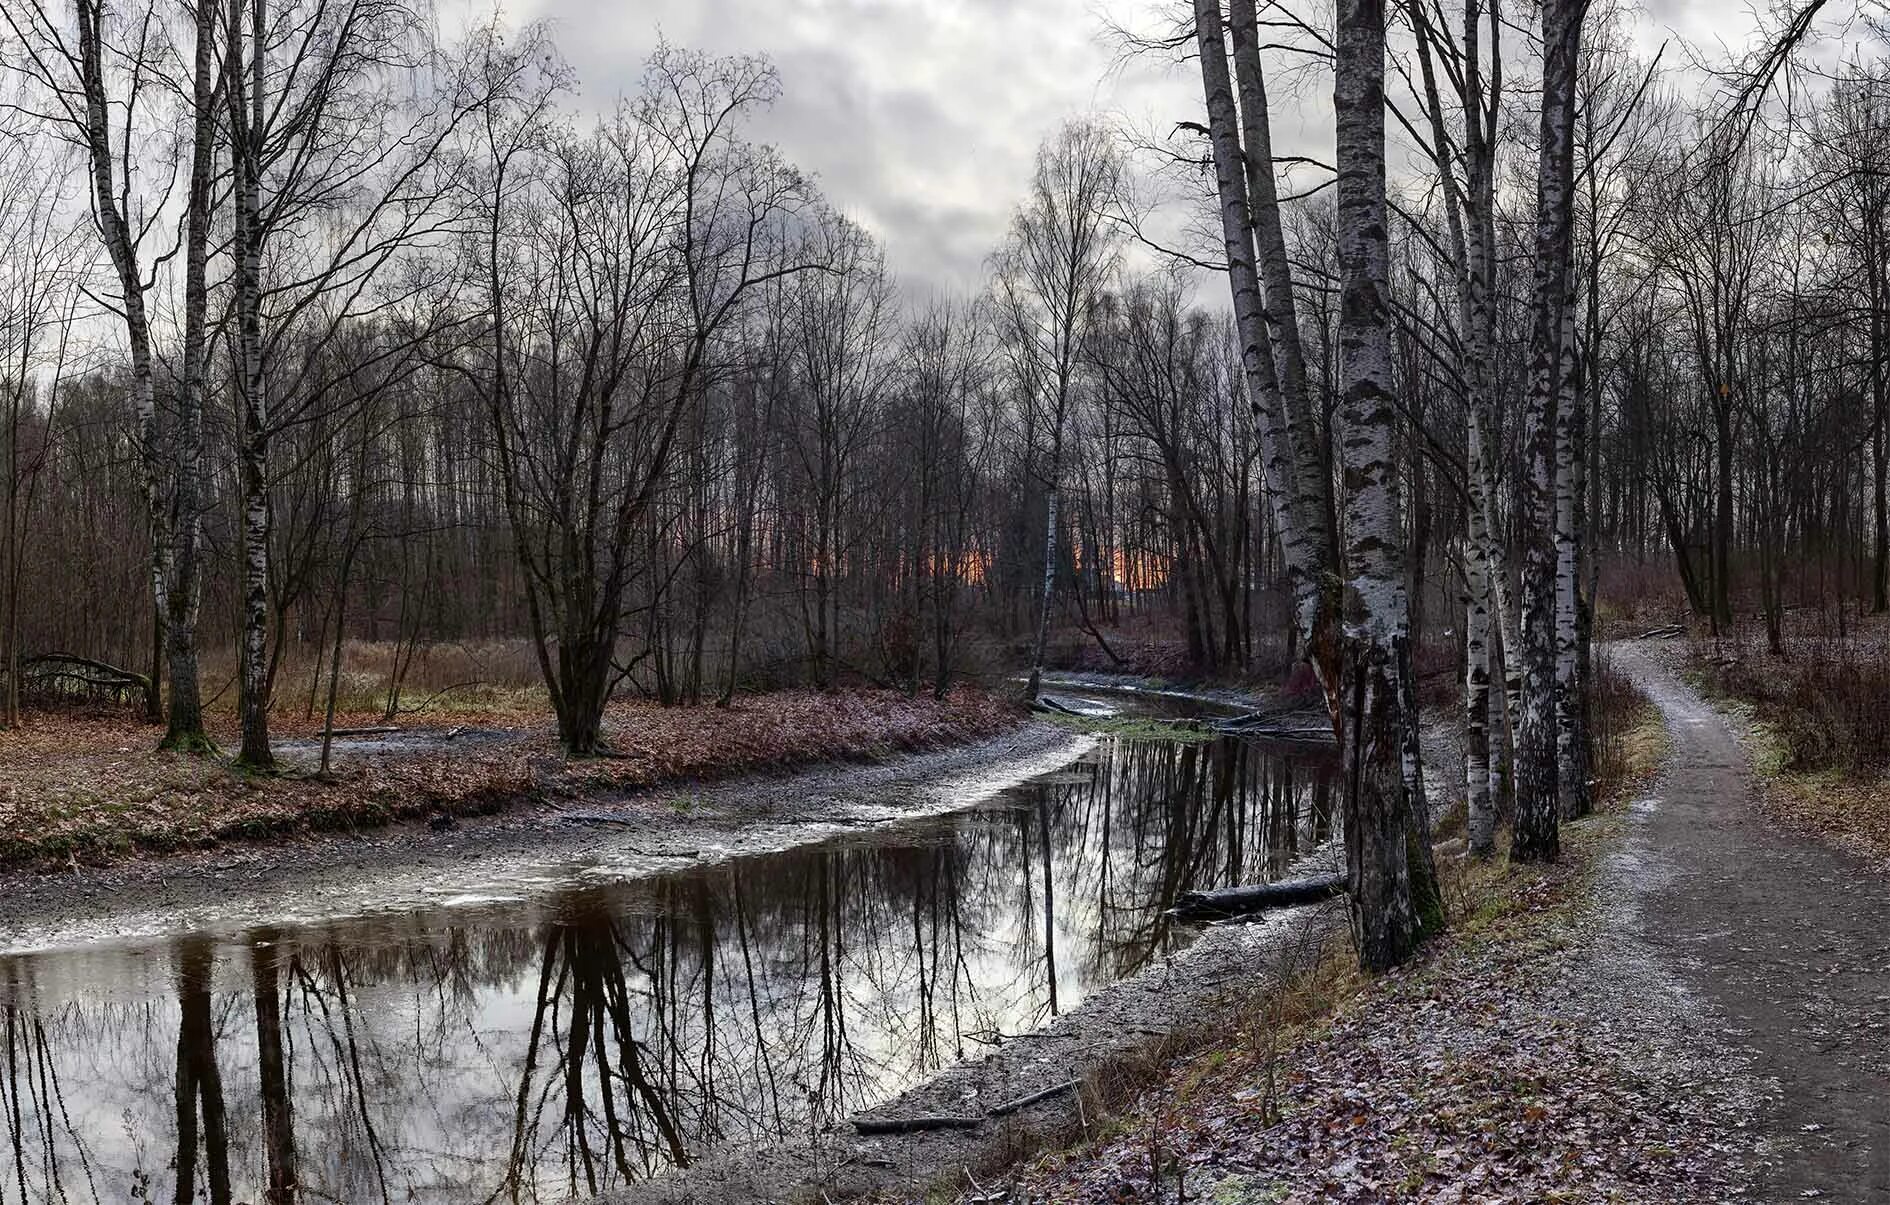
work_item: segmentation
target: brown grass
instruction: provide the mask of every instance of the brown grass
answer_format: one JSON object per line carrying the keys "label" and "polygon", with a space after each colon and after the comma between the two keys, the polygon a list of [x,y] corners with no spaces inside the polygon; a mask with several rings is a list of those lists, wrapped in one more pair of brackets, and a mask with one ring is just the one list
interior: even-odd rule
{"label": "brown grass", "polygon": [[[560,755],[548,715],[523,709],[461,712],[410,730],[477,725],[520,734],[520,739],[498,746],[452,747],[344,768],[324,781],[299,770],[267,777],[240,774],[222,759],[155,752],[160,731],[121,714],[30,714],[18,730],[0,732],[0,863],[96,860],[298,832],[368,827],[420,816],[485,814],[521,803],[797,767],[824,761],[864,760],[988,736],[1019,722],[1015,705],[967,688],[943,702],[890,691],[786,692],[738,698],[733,707],[666,708],[646,703],[618,703],[609,712],[606,730],[620,757],[568,763]],[[285,715],[274,722],[279,737],[319,732],[319,725]],[[212,715],[214,734],[229,747],[235,743],[228,716]],[[341,715],[338,726],[376,722],[377,713]]]}
{"label": "brown grass", "polygon": [[1693,662],[1708,691],[1746,704],[1777,741],[1783,769],[1796,772],[1839,771],[1848,774],[1873,773],[1890,765],[1890,761],[1890,650],[1878,642],[1806,639],[1789,642],[1786,656],[1772,656],[1748,646],[1719,642],[1715,647],[1700,643],[1693,647]]}
{"label": "brown grass", "polygon": [[1769,815],[1794,830],[1831,840],[1871,857],[1890,856],[1890,697],[1890,647],[1878,629],[1839,640],[1799,636],[1787,642],[1785,657],[1769,656],[1758,646],[1727,641],[1695,643],[1689,650],[1693,674],[1707,691],[1744,710],[1753,720],[1754,762],[1761,779],[1760,801]]}

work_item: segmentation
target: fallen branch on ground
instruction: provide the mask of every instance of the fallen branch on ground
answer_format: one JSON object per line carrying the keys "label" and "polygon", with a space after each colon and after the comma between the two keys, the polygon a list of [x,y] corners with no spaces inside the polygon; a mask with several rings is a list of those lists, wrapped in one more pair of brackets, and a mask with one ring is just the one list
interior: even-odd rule
{"label": "fallen branch on ground", "polygon": [[948,1129],[976,1129],[983,1123],[984,1118],[977,1116],[924,1115],[904,1118],[878,1118],[856,1117],[851,1119],[851,1123],[859,1134],[866,1135],[885,1134],[900,1134]]}
{"label": "fallen branch on ground", "polygon": [[1077,1087],[1080,1082],[1077,1078],[1065,1081],[998,1105],[989,1110],[989,1117],[1003,1117]]}
{"label": "fallen branch on ground", "polygon": [[1275,883],[1240,886],[1184,893],[1169,914],[1181,919],[1217,919],[1238,916],[1273,908],[1288,907],[1320,902],[1343,893],[1345,886],[1342,876],[1330,875],[1283,881]]}

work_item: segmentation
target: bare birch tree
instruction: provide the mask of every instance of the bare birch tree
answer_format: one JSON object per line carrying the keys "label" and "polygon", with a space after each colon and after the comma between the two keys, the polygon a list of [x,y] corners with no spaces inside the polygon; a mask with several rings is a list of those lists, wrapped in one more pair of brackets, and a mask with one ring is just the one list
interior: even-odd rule
{"label": "bare birch tree", "polygon": [[[212,188],[212,5],[207,1],[190,9],[195,43],[189,97],[166,96],[170,78],[160,63],[172,31],[155,4],[120,14],[93,0],[74,0],[72,26],[38,0],[0,9],[15,42],[12,66],[41,92],[36,114],[81,152],[88,170],[92,216],[114,276],[117,298],[111,304],[123,322],[131,369],[131,399],[137,416],[155,630],[166,634],[165,648],[153,643],[154,669],[148,707],[157,719],[156,666],[169,665],[171,713],[163,748],[202,753],[215,748],[203,731],[194,624],[201,590],[200,541],[202,348],[207,300],[201,285]],[[186,249],[184,378],[175,431],[165,432],[158,410],[149,296],[159,283],[160,265],[173,253],[151,248],[176,176],[175,164],[150,163],[150,149],[178,113],[188,117],[190,150],[185,227],[179,237]]]}
{"label": "bare birch tree", "polygon": [[1523,582],[1519,652],[1524,684],[1518,739],[1516,802],[1511,857],[1517,861],[1553,860],[1559,853],[1556,650],[1558,405],[1567,378],[1562,348],[1572,306],[1575,96],[1583,9],[1581,0],[1547,0],[1542,9],[1544,60],[1538,160],[1528,391],[1525,419],[1526,478],[1523,483]]}
{"label": "bare birch tree", "polygon": [[1056,577],[1066,434],[1083,344],[1095,319],[1095,308],[1116,264],[1119,245],[1108,216],[1121,188],[1122,159],[1108,131],[1091,121],[1068,122],[1039,149],[1028,201],[1013,215],[1010,236],[997,259],[994,292],[1002,329],[1016,359],[1018,383],[1040,446],[1030,447],[1045,497],[1045,542],[1039,606],[1026,695],[1034,701],[1039,690]]}
{"label": "bare birch tree", "polygon": [[1407,958],[1427,928],[1441,922],[1424,812],[1411,759],[1417,717],[1409,677],[1409,609],[1403,556],[1402,500],[1394,454],[1397,418],[1391,386],[1391,326],[1384,140],[1385,10],[1381,0],[1342,0],[1336,29],[1337,213],[1340,280],[1340,382],[1343,431],[1339,439],[1346,539],[1344,726],[1341,735],[1348,794],[1344,836],[1355,940],[1363,966],[1383,970]]}

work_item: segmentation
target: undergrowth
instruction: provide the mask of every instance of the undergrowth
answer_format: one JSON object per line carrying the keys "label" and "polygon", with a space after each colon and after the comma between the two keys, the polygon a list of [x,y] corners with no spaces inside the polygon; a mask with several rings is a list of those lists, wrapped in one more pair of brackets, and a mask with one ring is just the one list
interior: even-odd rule
{"label": "undergrowth", "polygon": [[1890,767],[1890,708],[1883,705],[1890,696],[1890,651],[1880,646],[1818,640],[1793,641],[1785,656],[1770,656],[1756,650],[1694,649],[1693,662],[1698,680],[1709,693],[1744,704],[1777,741],[1781,769],[1798,772],[1835,771],[1853,773]]}

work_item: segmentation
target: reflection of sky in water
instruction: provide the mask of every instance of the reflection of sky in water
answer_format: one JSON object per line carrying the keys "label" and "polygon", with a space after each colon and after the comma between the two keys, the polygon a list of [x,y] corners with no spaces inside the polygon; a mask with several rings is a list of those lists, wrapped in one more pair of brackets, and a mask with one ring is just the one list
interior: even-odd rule
{"label": "reflection of sky in water", "polygon": [[0,961],[9,1056],[4,1068],[7,1183],[36,1201],[174,1200],[179,1163],[193,1167],[198,1199],[265,1202],[293,1171],[308,1200],[541,1200],[599,1191],[715,1145],[805,1132],[882,1099],[1004,1036],[1028,1029],[1182,943],[1159,913],[1182,890],[1265,877],[1324,832],[1325,789],[1315,773],[1225,739],[1206,746],[1110,741],[1067,769],[975,812],[629,885],[569,888],[530,899],[291,929],[27,955]]}

